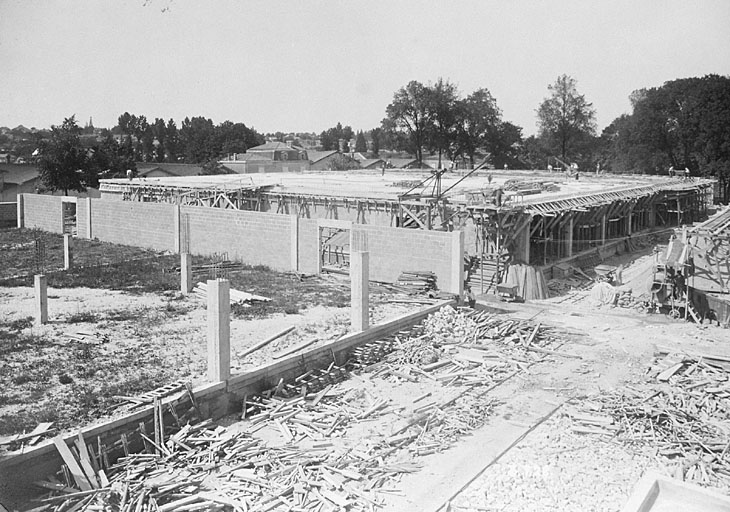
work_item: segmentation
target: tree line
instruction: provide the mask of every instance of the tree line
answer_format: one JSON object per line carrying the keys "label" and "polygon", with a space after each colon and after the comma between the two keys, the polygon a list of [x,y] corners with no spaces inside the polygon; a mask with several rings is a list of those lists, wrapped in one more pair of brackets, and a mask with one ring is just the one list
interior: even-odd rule
{"label": "tree line", "polygon": [[[579,92],[576,79],[562,74],[548,87],[546,97],[535,107],[538,135],[523,137],[523,128],[504,119],[496,100],[487,88],[480,88],[464,96],[453,83],[441,78],[432,83],[410,82],[395,92],[379,127],[357,132],[341,123],[319,134],[319,150],[339,150],[342,139],[345,152],[354,151],[377,157],[383,150],[407,152],[421,162],[427,156],[436,156],[443,167],[456,160],[475,165],[485,160],[496,168],[545,169],[549,163],[578,165],[580,169],[622,173],[664,173],[671,166],[677,169],[689,168],[692,175],[718,176],[726,192],[730,189],[730,78],[716,75],[674,80],[657,87],[635,91],[630,98],[632,111],[617,118],[598,135],[593,105]],[[146,118],[124,112],[112,130],[103,130],[101,142],[82,151],[81,130],[73,116],[51,130],[50,135],[41,142],[39,163],[46,188],[57,190],[80,190],[98,184],[98,177],[122,176],[138,162],[182,162],[209,165],[231,153],[240,153],[265,141],[265,137],[243,123],[224,122],[216,125],[206,117],[185,118],[179,128],[173,119],[148,122]],[[268,134],[283,141],[286,134]]]}

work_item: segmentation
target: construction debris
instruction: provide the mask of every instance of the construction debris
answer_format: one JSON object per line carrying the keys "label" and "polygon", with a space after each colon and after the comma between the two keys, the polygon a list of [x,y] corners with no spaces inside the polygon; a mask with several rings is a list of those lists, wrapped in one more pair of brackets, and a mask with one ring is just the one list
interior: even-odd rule
{"label": "construction debris", "polygon": [[[271,302],[270,298],[265,297],[237,290],[230,288],[230,298],[231,304],[241,304],[246,305],[255,302]],[[192,291],[193,294],[200,299],[206,301],[207,299],[207,284],[204,282],[199,282]]]}
{"label": "construction debris", "polygon": [[435,273],[428,271],[403,271],[399,276],[397,280],[397,284],[404,288],[409,294],[424,293],[437,288],[436,283],[436,277]]}
{"label": "construction debris", "polygon": [[657,448],[657,452],[666,466],[674,466],[674,475],[687,481],[730,489],[730,459],[727,454],[730,447],[730,409],[728,405],[730,397],[729,372],[723,361],[673,354],[660,358],[650,372],[645,391],[628,387],[625,391],[605,393],[592,398],[571,414],[574,421],[574,432],[610,436],[628,444],[641,445],[649,443]]}

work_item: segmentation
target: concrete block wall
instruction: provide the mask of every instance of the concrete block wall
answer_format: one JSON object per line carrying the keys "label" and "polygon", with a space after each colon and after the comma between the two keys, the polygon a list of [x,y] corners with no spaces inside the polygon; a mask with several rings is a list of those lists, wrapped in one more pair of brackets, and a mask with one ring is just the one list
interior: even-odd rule
{"label": "concrete block wall", "polygon": [[83,198],[77,201],[76,211],[77,227],[77,236],[80,238],[91,238],[92,233],[89,233],[89,210],[90,200]]}
{"label": "concrete block wall", "polygon": [[16,227],[17,223],[17,202],[0,202],[0,227]]}
{"label": "concrete block wall", "polygon": [[50,232],[63,234],[63,204],[62,197],[57,196],[33,194],[22,194],[24,211],[24,227],[32,229],[39,229]]}
{"label": "concrete block wall", "polygon": [[[91,236],[102,241],[163,251],[177,251],[177,236],[175,232],[177,209],[175,205],[163,203],[148,203],[125,201],[111,201],[100,199],[91,199]],[[84,207],[84,224],[89,213]],[[78,204],[85,203],[85,200],[79,200]]]}
{"label": "concrete block wall", "polygon": [[229,259],[241,261],[253,265],[260,264],[276,270],[292,270],[292,222],[297,220],[290,216],[278,214],[200,207],[180,206],[181,223],[187,222],[189,235],[190,253],[197,255],[209,256],[215,253],[227,253]]}
{"label": "concrete block wall", "polygon": [[405,270],[434,272],[437,276],[437,285],[440,290],[457,294],[461,293],[463,285],[463,232],[457,231],[451,232],[431,231],[353,224],[352,228],[353,236],[367,236],[367,249],[370,254],[370,280],[392,282],[396,281],[400,273]]}
{"label": "concrete block wall", "polygon": [[316,274],[320,272],[319,228],[319,223],[317,219],[304,219],[300,218],[299,221],[298,254],[299,258],[298,271],[307,274]]}

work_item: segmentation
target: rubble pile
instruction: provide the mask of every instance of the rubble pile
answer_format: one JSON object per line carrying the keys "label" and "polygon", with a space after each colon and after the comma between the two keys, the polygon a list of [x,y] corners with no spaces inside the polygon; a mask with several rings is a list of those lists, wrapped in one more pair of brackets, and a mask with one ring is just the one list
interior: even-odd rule
{"label": "rubble pile", "polygon": [[629,388],[621,392],[604,393],[583,404],[580,410],[572,413],[575,432],[611,436],[629,444],[656,446],[658,455],[667,466],[674,467],[675,477],[696,483],[730,489],[730,386],[727,360],[714,360],[710,357],[669,356],[661,359],[651,371],[645,390]]}

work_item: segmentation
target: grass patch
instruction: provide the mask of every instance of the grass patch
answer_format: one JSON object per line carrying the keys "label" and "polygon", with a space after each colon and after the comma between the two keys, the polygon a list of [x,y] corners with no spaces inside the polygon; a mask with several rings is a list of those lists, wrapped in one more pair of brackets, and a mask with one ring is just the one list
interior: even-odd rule
{"label": "grass patch", "polygon": [[68,316],[66,319],[66,323],[72,324],[81,323],[95,323],[100,319],[95,313],[89,312],[80,312]]}

